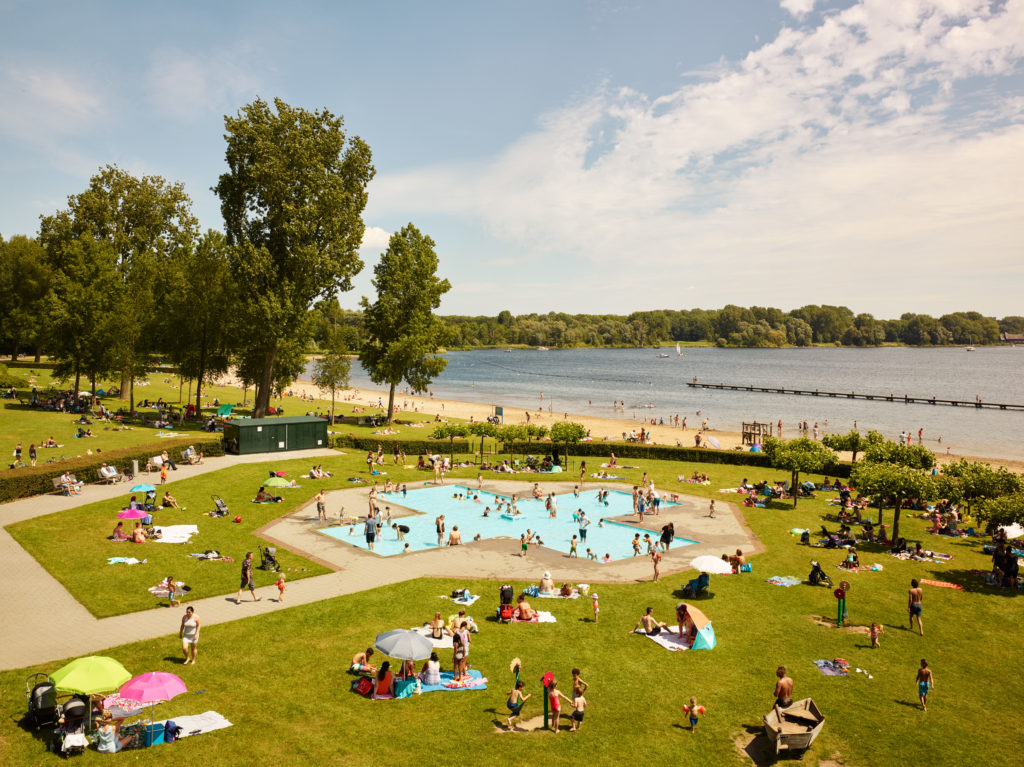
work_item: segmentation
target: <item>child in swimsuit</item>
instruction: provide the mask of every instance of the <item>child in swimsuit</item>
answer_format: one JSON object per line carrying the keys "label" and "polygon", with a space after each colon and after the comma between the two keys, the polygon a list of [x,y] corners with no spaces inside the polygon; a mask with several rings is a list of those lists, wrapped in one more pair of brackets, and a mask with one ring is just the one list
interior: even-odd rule
{"label": "child in swimsuit", "polygon": [[689,705],[684,704],[683,709],[684,713],[688,714],[689,718],[691,734],[695,731],[695,728],[698,721],[698,715],[706,715],[706,710],[704,706],[698,705],[695,697],[691,697],[689,701]]}
{"label": "child in swimsuit", "polygon": [[594,621],[595,623],[599,622],[599,617],[600,609],[598,600],[598,596],[596,593],[592,595],[593,608],[594,612]]}
{"label": "child in swimsuit", "polygon": [[870,629],[871,648],[876,648],[880,647],[879,638],[880,633],[883,631],[882,627],[876,623],[872,623]]}
{"label": "child in swimsuit", "polygon": [[574,709],[571,716],[572,722],[569,732],[574,732],[581,729],[587,704],[587,702],[581,691],[579,694],[575,694],[571,702]]}
{"label": "child in swimsuit", "polygon": [[549,705],[552,713],[551,718],[552,728],[556,734],[559,730],[558,724],[560,715],[560,698],[564,699],[570,703],[573,701],[557,690],[557,680],[552,680],[548,688]]}
{"label": "child in swimsuit", "polygon": [[922,659],[920,669],[918,670],[916,680],[918,684],[918,691],[923,711],[927,711],[927,697],[931,688],[934,686],[934,677],[932,672],[928,665],[927,660]]}
{"label": "child in swimsuit", "polygon": [[279,596],[278,601],[279,603],[283,602],[283,598],[286,587],[285,579],[286,577],[284,573],[279,573],[276,585],[279,590]]}
{"label": "child in swimsuit", "polygon": [[507,720],[509,727],[512,727],[514,719],[520,718],[522,709],[525,702],[532,695],[528,694],[524,695],[522,691],[525,686],[524,682],[520,680],[516,682],[515,688],[508,693],[507,707],[511,713]]}

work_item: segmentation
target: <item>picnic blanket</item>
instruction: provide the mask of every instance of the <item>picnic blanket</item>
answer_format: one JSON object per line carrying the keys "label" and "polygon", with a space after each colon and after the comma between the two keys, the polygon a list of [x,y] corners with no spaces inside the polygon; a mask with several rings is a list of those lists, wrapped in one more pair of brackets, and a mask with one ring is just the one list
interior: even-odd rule
{"label": "picnic blanket", "polygon": [[542,623],[553,623],[557,622],[555,617],[550,612],[544,611],[535,611],[533,618],[529,620],[522,620],[514,617],[511,622]]}
{"label": "picnic blanket", "polygon": [[836,565],[836,568],[850,573],[867,572],[875,572],[883,570],[882,565],[876,563],[869,566],[864,564],[854,568],[845,568],[840,565]]}
{"label": "picnic blanket", "polygon": [[608,463],[603,463],[599,465],[602,468],[607,468],[630,469],[638,469],[641,467],[637,465],[624,465],[618,464],[612,465]]}
{"label": "picnic blanket", "polygon": [[745,492],[737,488],[723,488],[718,490],[719,493],[728,494],[738,493]]}
{"label": "picnic blanket", "polygon": [[847,668],[847,664],[842,663],[837,660],[815,660],[814,663],[822,674],[828,676],[836,676],[845,677],[849,675]]}
{"label": "picnic blanket", "polygon": [[802,579],[794,576],[773,576],[765,581],[774,585],[789,587],[802,583]]}
{"label": "picnic blanket", "polygon": [[950,582],[923,579],[919,582],[923,585],[927,585],[944,588],[948,588],[958,590],[965,590],[962,585]]}
{"label": "picnic blanket", "polygon": [[597,473],[591,473],[590,477],[605,480],[622,480],[626,478],[624,476],[616,475],[601,475]]}
{"label": "picnic blanket", "polygon": [[108,557],[108,565],[115,564],[121,564],[132,565],[146,563],[148,560],[139,560],[133,557]]}
{"label": "picnic blanket", "polygon": [[458,604],[464,606],[472,606],[480,597],[480,595],[473,595],[463,598],[453,599],[446,595],[440,595],[440,599],[450,599],[454,604]]}
{"label": "picnic blanket", "polygon": [[[169,598],[170,596],[169,590],[162,584],[160,585],[148,588],[149,592],[158,598]],[[191,588],[185,585],[184,582],[178,581],[175,584],[175,598],[183,596],[191,590]]]}
{"label": "picnic blanket", "polygon": [[569,596],[564,596],[558,592],[550,592],[548,593],[540,592],[535,595],[536,598],[555,599],[553,598],[564,599],[575,599],[579,598],[580,594],[578,590],[574,588]]}
{"label": "picnic blanket", "polygon": [[634,629],[634,633],[644,636],[670,651],[685,651],[691,649],[687,636],[681,637],[678,635],[679,629],[678,625],[668,627],[656,635],[650,635],[640,629]]}
{"label": "picnic blanket", "polygon": [[411,630],[427,638],[431,643],[435,649],[453,649],[453,643],[452,636],[445,634],[439,639],[432,638],[430,624],[426,624],[418,627],[413,627]]}
{"label": "picnic blanket", "polygon": [[232,557],[222,555],[218,552],[214,551],[207,551],[209,552],[191,553],[188,556],[192,558],[197,558],[201,560],[211,561],[232,562],[234,561]]}
{"label": "picnic blanket", "polygon": [[[177,726],[181,728],[179,738],[205,733],[233,726],[233,724],[216,711],[208,711],[199,715],[176,716],[171,719]],[[167,720],[162,720],[154,724],[165,726]]]}
{"label": "picnic blanket", "polygon": [[167,431],[160,431],[155,435],[159,438],[172,438],[188,436],[184,433],[178,433]]}
{"label": "picnic blanket", "polygon": [[154,530],[162,536],[156,542],[184,544],[188,543],[191,536],[199,533],[197,525],[172,525],[170,526],[155,526]]}

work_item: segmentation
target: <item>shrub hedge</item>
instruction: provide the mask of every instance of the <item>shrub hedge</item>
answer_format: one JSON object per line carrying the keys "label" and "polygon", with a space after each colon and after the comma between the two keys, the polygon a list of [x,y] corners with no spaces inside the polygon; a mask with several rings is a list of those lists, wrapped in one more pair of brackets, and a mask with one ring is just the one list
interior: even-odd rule
{"label": "shrub hedge", "polygon": [[[617,458],[630,458],[716,464],[743,465],[756,467],[771,468],[771,463],[766,455],[747,451],[702,449],[663,445],[645,445],[637,443],[613,442],[583,442],[568,446],[570,455],[578,457],[605,457],[614,452]],[[387,454],[391,454],[396,444],[408,455],[446,452],[449,447],[449,440],[412,440],[390,439],[386,437],[360,437],[352,435],[344,435],[334,438],[333,447],[373,451],[380,445]],[[548,441],[505,443],[502,451],[520,455],[565,453],[562,444]],[[456,439],[454,443],[457,454],[467,454],[471,452],[470,444],[479,446],[478,440]],[[849,477],[851,468],[849,464],[839,463],[830,473],[841,478]]]}
{"label": "shrub hedge", "polygon": [[141,468],[153,456],[166,450],[175,462],[179,453],[189,445],[194,445],[207,456],[211,457],[224,455],[222,440],[214,435],[204,438],[193,436],[185,438],[166,440],[74,458],[50,464],[43,463],[30,467],[0,471],[0,503],[22,498],[55,492],[51,480],[67,471],[88,484],[97,481],[96,472],[104,462],[122,469],[130,468],[132,460],[138,460]]}

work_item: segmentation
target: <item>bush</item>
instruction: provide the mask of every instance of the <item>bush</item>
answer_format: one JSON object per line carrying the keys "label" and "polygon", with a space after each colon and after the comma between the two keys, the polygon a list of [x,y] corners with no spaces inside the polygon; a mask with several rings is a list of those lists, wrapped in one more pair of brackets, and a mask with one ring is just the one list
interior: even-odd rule
{"label": "bush", "polygon": [[[631,458],[715,464],[740,465],[771,468],[769,457],[761,453],[691,448],[662,445],[644,445],[636,443],[612,442],[582,442],[569,447],[570,456],[583,457],[606,457],[613,451],[618,458]],[[359,437],[352,435],[343,435],[335,438],[332,447],[356,449],[364,451],[376,451],[378,443],[386,454],[391,454],[396,444],[408,455],[435,453],[446,453],[448,446],[447,440],[399,440],[376,437]],[[503,451],[518,455],[533,454],[554,454],[561,446],[547,441],[517,442],[503,445]],[[830,473],[842,479],[850,476],[850,465],[841,463],[831,468]],[[456,453],[470,454],[469,443],[464,440],[455,440]],[[465,450],[458,449],[460,445],[467,446]]]}
{"label": "bush", "polygon": [[6,365],[0,363],[0,388],[6,390],[12,387],[19,389],[23,388],[27,386],[27,379],[9,373]]}
{"label": "bush", "polygon": [[187,445],[194,445],[208,457],[224,455],[222,440],[218,438],[200,439],[190,437],[179,439],[167,440],[75,458],[50,464],[38,464],[34,467],[0,471],[0,503],[27,497],[46,494],[54,492],[52,480],[67,471],[77,476],[79,480],[89,483],[97,481],[96,472],[104,462],[122,469],[130,468],[132,460],[138,460],[141,468],[150,458],[166,449],[173,460]]}

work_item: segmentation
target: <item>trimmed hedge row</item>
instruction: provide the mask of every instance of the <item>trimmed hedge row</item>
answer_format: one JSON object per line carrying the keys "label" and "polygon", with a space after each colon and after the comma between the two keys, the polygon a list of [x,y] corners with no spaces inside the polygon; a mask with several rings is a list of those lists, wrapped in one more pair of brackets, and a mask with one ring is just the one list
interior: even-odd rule
{"label": "trimmed hedge row", "polygon": [[[617,458],[630,458],[714,464],[740,465],[767,468],[771,468],[771,462],[765,454],[746,451],[702,449],[685,447],[618,442],[583,442],[569,446],[569,454],[578,457],[607,457],[613,451]],[[391,454],[396,444],[409,455],[417,454],[444,453],[449,449],[449,440],[411,440],[389,439],[385,437],[360,437],[352,435],[344,435],[334,438],[333,447],[373,451],[380,445],[387,454]],[[564,454],[564,445],[547,441],[504,443],[503,450],[517,455],[534,454]],[[475,437],[472,441],[465,439],[455,439],[456,453],[467,454],[473,451],[470,445],[480,445]],[[848,479],[851,469],[850,464],[839,463],[828,474]]]}
{"label": "trimmed hedge row", "polygon": [[74,458],[50,464],[38,464],[34,467],[0,471],[0,503],[22,498],[55,492],[51,480],[67,471],[88,484],[97,481],[96,471],[105,463],[122,469],[130,467],[132,460],[138,460],[141,467],[147,463],[149,458],[166,450],[176,463],[179,452],[190,445],[194,445],[208,457],[224,456],[222,440],[211,436],[204,439],[193,436],[185,438],[166,440]]}

